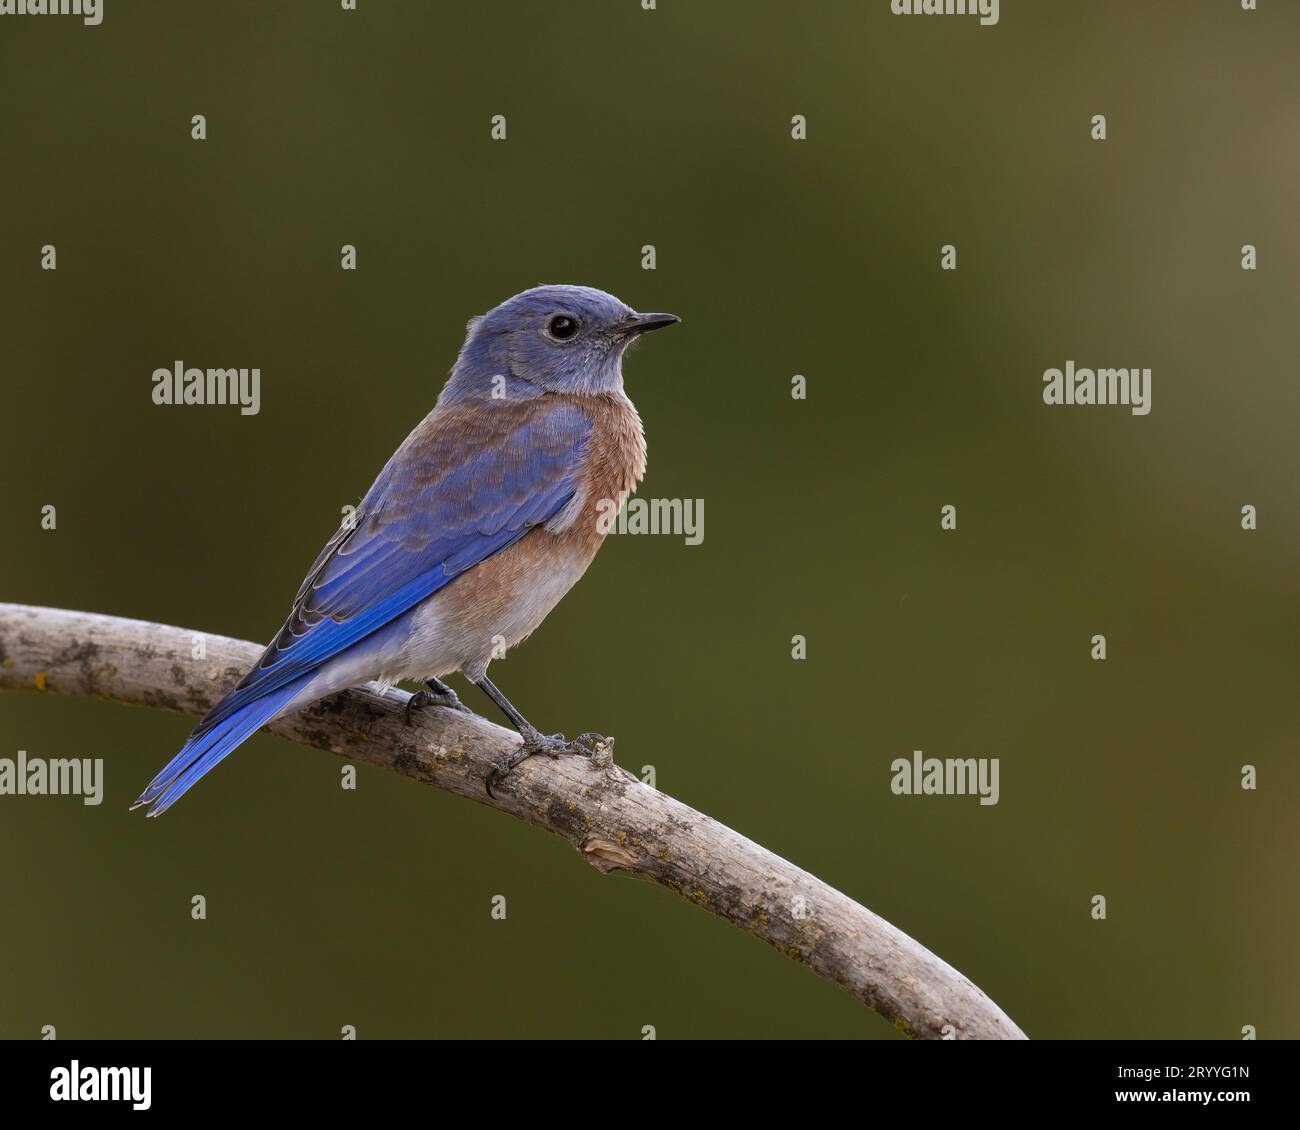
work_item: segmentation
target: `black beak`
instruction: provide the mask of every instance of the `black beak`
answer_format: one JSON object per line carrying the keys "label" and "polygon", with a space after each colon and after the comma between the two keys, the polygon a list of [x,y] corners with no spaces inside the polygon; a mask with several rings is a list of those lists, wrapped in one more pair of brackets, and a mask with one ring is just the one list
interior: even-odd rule
{"label": "black beak", "polygon": [[667,313],[635,314],[632,319],[623,323],[620,329],[622,333],[637,335],[653,330],[663,328],[681,321],[678,316]]}

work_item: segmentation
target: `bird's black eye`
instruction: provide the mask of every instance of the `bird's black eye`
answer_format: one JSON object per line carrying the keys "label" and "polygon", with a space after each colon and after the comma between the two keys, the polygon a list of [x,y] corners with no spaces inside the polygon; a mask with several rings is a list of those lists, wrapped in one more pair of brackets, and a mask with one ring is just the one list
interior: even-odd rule
{"label": "bird's black eye", "polygon": [[579,324],[577,320],[567,315],[556,315],[550,319],[547,329],[550,335],[554,338],[562,341],[567,340],[575,336],[579,329]]}

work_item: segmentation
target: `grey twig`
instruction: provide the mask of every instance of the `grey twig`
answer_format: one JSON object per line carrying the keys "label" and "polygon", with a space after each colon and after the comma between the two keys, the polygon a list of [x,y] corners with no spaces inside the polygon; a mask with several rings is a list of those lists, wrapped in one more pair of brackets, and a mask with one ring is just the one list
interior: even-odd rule
{"label": "grey twig", "polygon": [[[653,879],[688,901],[742,928],[845,989],[910,1036],[920,1038],[1025,1039],[1017,1025],[970,980],[901,931],[837,890],[738,833],[642,782],[613,763],[611,748],[603,747],[592,762],[577,756],[526,761],[503,780],[490,800],[482,784],[489,767],[519,741],[515,734],[474,715],[437,707],[425,708],[408,727],[402,718],[408,694],[371,685],[332,697],[301,713],[278,720],[267,729],[290,740],[392,770],[510,813],[523,821],[562,836],[600,871],[625,870]],[[82,612],[0,603],[0,688],[86,696],[195,714],[203,713],[234,684],[263,650],[252,643],[171,626]],[[203,659],[192,658],[198,637],[204,641]]]}

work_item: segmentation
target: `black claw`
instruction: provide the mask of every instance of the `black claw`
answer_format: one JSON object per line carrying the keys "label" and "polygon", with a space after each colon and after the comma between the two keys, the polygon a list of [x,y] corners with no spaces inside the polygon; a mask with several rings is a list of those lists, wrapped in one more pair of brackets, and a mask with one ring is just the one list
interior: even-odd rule
{"label": "black claw", "polygon": [[405,707],[405,723],[409,726],[412,722],[412,712],[430,704],[433,697],[429,692],[424,691],[420,691],[413,694],[409,697]]}
{"label": "black claw", "polygon": [[407,726],[411,723],[412,712],[432,705],[460,711],[466,713],[473,713],[459,699],[455,692],[449,687],[436,680],[430,680],[427,685],[432,689],[419,691],[411,695],[405,707],[405,718]]}
{"label": "black claw", "polygon": [[573,754],[590,758],[595,755],[597,745],[608,740],[601,734],[587,731],[571,742],[566,741],[563,734],[543,735],[536,731],[525,734],[520,747],[494,764],[485,777],[485,788],[488,796],[493,797],[492,785],[529,757],[544,754],[555,760],[562,754]]}
{"label": "black claw", "polygon": [[485,778],[485,788],[488,796],[493,798],[492,784],[506,775],[529,755],[521,745],[520,749],[506,756],[492,766]]}

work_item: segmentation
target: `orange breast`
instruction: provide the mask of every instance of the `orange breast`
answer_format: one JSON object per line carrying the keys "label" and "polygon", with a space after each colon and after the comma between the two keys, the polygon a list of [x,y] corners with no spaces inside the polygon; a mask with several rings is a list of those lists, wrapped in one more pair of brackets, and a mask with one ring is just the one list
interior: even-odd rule
{"label": "orange breast", "polygon": [[437,676],[459,668],[472,678],[481,677],[493,655],[493,640],[502,639],[512,648],[534,630],[591,563],[609,528],[608,522],[645,473],[646,451],[641,420],[626,395],[610,396],[571,398],[592,419],[593,425],[578,486],[580,503],[576,515],[554,527],[550,523],[534,528],[521,539],[452,581],[434,600],[429,626],[420,630],[437,641],[440,659]]}
{"label": "orange breast", "polygon": [[556,536],[580,543],[593,555],[604,539],[608,526],[601,521],[602,517],[611,518],[623,501],[634,492],[646,469],[646,447],[641,419],[631,401],[622,392],[612,395],[582,398],[579,406],[589,414],[593,422],[584,476],[580,483],[583,505],[576,520]]}

